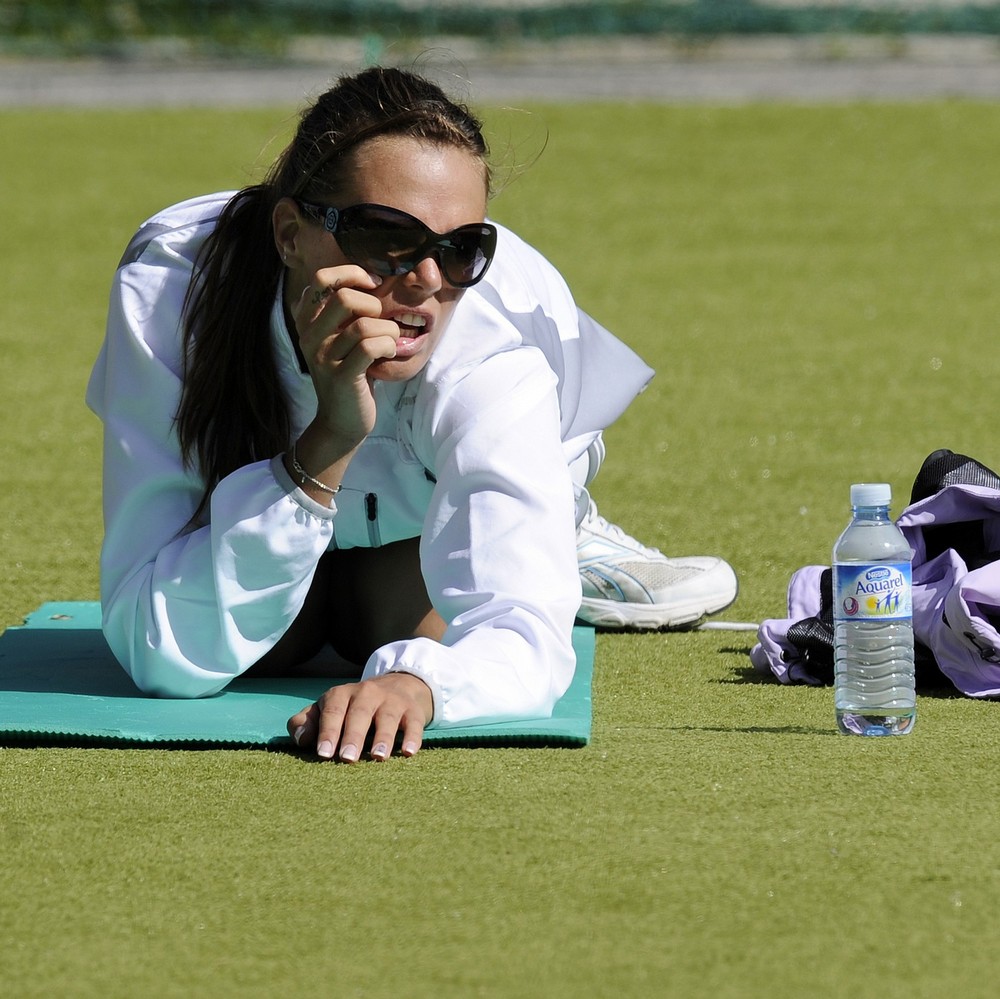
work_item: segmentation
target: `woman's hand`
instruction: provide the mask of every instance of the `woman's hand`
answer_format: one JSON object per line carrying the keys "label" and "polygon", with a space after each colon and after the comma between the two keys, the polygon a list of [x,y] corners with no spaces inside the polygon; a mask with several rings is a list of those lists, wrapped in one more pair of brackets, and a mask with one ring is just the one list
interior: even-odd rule
{"label": "woman's hand", "polygon": [[358,762],[371,732],[370,759],[381,761],[390,757],[398,733],[402,735],[401,752],[404,757],[413,756],[420,748],[423,731],[433,716],[433,701],[429,687],[415,675],[400,672],[390,672],[372,679],[332,687],[314,704],[288,719],[288,731],[300,748],[314,747],[318,756],[324,759],[336,758],[347,763]]}
{"label": "woman's hand", "polygon": [[381,284],[381,278],[352,263],[318,270],[292,310],[300,346],[310,372],[318,398],[317,419],[332,436],[347,447],[357,447],[375,425],[375,402],[367,375],[368,369],[376,360],[395,357],[399,328],[395,321],[382,319],[382,301],[371,292]]}

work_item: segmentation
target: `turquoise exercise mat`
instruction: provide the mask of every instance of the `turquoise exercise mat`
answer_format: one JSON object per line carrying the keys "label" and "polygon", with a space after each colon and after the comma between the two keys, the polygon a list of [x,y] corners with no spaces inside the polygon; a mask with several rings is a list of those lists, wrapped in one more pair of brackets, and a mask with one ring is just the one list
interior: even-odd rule
{"label": "turquoise exercise mat", "polygon": [[[321,678],[237,678],[222,693],[208,698],[181,700],[143,697],[111,654],[100,628],[100,605],[95,602],[47,603],[28,616],[24,626],[8,628],[0,637],[0,744],[216,747],[294,747],[285,727],[287,719],[323,693],[334,682]],[[551,718],[466,726],[425,732],[424,746],[503,746],[578,747],[588,744],[591,726],[591,686],[595,644],[593,628],[578,625],[572,635],[578,663],[572,686],[557,704]]]}

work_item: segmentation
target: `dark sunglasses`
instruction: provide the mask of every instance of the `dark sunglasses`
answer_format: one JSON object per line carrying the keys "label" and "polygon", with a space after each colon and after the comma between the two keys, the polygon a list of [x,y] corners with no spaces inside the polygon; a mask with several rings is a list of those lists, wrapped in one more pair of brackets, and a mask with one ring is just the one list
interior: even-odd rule
{"label": "dark sunglasses", "polygon": [[341,209],[295,200],[301,210],[322,224],[335,238],[345,256],[352,262],[382,277],[408,274],[426,257],[433,255],[449,285],[459,288],[469,287],[480,281],[488,269],[496,249],[497,229],[486,222],[463,225],[445,234],[436,233],[415,217],[394,208],[373,204],[358,204]]}

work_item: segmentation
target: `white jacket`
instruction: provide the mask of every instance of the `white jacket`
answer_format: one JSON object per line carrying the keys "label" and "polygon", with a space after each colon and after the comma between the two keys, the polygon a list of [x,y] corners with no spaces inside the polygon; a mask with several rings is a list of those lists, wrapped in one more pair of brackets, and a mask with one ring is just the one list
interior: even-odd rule
{"label": "white jacket", "polygon": [[[574,667],[571,630],[581,594],[575,552],[574,497],[567,466],[627,405],[653,373],[627,348],[577,309],[563,281],[546,260],[505,229],[488,278],[463,296],[444,336],[422,373],[405,383],[376,382],[377,424],[350,464],[334,506],[317,505],[288,478],[279,456],[238,469],[215,486],[205,524],[187,527],[203,493],[203,481],[182,460],[174,428],[182,375],[181,311],[196,254],[231,192],[190,200],[151,217],[129,244],[113,282],[106,336],[88,386],[87,403],[104,423],[104,540],[101,559],[102,624],[111,649],[142,691],[161,696],[198,697],[218,692],[275,646],[303,604],[319,559],[328,549],[378,545],[418,536],[427,593],[448,626],[441,644],[423,638],[394,642],[375,651],[364,668],[365,678],[400,669],[423,678],[433,693],[435,726],[548,715],[571,681]],[[296,437],[315,415],[316,399],[310,376],[300,371],[278,295],[271,317],[273,346]]]}

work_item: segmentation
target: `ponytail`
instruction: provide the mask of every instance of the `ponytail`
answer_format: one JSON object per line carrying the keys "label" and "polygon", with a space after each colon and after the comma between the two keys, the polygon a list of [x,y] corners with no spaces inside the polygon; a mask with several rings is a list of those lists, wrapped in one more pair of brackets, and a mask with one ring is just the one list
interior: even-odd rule
{"label": "ponytail", "polygon": [[211,488],[231,471],[287,449],[290,431],[288,409],[281,390],[271,339],[270,319],[281,277],[281,266],[272,237],[271,202],[265,189],[258,185],[242,190],[226,204],[211,238],[205,245],[188,292],[184,313],[184,380],[176,424],[182,453],[186,462],[199,468],[207,484],[198,513],[203,512]]}

